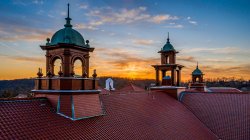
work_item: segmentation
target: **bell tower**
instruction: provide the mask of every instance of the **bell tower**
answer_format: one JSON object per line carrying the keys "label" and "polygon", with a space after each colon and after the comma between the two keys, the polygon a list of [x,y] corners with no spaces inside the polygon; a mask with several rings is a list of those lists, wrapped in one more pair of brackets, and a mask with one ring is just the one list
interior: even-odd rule
{"label": "bell tower", "polygon": [[204,75],[202,71],[199,69],[198,62],[197,63],[196,69],[192,72],[192,81],[193,82],[189,83],[189,89],[194,89],[200,91],[205,91],[205,87],[206,87],[203,79],[203,75]]}
{"label": "bell tower", "polygon": [[[155,68],[156,74],[156,85],[158,86],[162,85],[173,86],[180,86],[181,78],[181,70],[184,66],[177,64],[176,63],[176,54],[178,53],[174,48],[170,42],[169,34],[168,32],[168,36],[166,44],[163,47],[158,53],[162,54],[161,55],[161,65],[151,65]],[[162,74],[161,80],[162,78],[162,82],[160,84],[160,78],[159,74],[160,70]],[[171,75],[166,75],[167,70],[168,71],[170,71]]]}
{"label": "bell tower", "polygon": [[[169,33],[168,34],[167,41],[163,47],[158,53],[162,54],[161,55],[161,64],[159,65],[151,65],[154,67],[156,75],[156,82],[155,86],[150,88],[152,90],[160,91],[164,93],[168,94],[173,97],[177,99],[178,99],[181,93],[181,92],[185,91],[185,87],[181,87],[181,71],[184,66],[176,63],[176,54],[178,53],[174,48],[170,42]],[[167,74],[168,71],[169,73],[169,75],[165,75]],[[160,73],[161,71],[161,75],[160,77]]]}
{"label": "bell tower", "polygon": [[[72,77],[75,75],[74,64],[75,60],[80,60],[82,64],[82,72],[81,76],[85,78],[90,76],[89,75],[89,52],[93,52],[94,48],[91,48],[87,39],[85,44],[85,41],[81,34],[72,28],[72,26],[70,22],[72,20],[69,16],[69,3],[68,6],[68,14],[66,19],[65,17],[66,23],[63,29],[62,29],[58,31],[53,35],[51,41],[48,37],[46,45],[40,45],[41,49],[46,51],[46,75],[49,77],[53,76],[58,75],[61,77]],[[54,64],[57,59],[61,60],[61,67],[60,71],[55,71],[54,66],[56,64]]]}
{"label": "bell tower", "polygon": [[[71,23],[70,24],[71,19],[69,16],[69,3],[68,6],[68,14],[66,18],[65,17],[66,23],[63,29],[58,30],[52,37],[51,40],[48,37],[47,40],[46,45],[42,45],[40,46],[42,50],[46,51],[46,73],[44,77],[40,67],[37,74],[38,76],[35,80],[35,89],[31,91],[33,92],[35,97],[45,97],[49,99],[53,107],[56,108],[58,114],[72,120],[76,120],[102,115],[103,113],[101,103],[99,96],[100,90],[98,90],[98,81],[97,77],[96,70],[94,70],[92,77],[89,77],[89,53],[94,51],[94,48],[90,47],[88,39],[85,43],[85,41],[81,34],[77,31],[73,29]],[[81,64],[81,75],[75,75],[75,68],[74,64],[76,60],[80,60]],[[55,71],[55,63],[57,59],[61,62],[59,71]]]}

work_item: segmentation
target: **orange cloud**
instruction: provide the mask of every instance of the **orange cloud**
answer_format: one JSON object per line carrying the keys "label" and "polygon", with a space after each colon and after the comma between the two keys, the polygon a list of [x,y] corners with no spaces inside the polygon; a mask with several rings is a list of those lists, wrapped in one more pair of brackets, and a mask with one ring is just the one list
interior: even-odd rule
{"label": "orange cloud", "polygon": [[[93,69],[97,69],[98,76],[123,77],[131,78],[154,79],[155,77],[155,70],[151,65],[160,63],[160,56],[156,57],[142,57],[136,52],[130,50],[120,49],[97,48],[94,53],[91,53],[90,62],[90,75],[92,75]],[[0,71],[0,79],[10,79],[23,78],[36,77],[37,69],[39,67],[45,68],[45,57],[32,57],[14,56],[0,55],[4,61],[0,63],[0,64],[4,66]],[[211,79],[219,77],[232,77],[239,78],[250,79],[250,72],[249,74],[250,64],[232,65],[223,65],[218,64],[204,65],[202,63],[198,66],[205,74],[205,79]],[[178,56],[177,63],[181,64],[185,66],[182,70],[182,81],[187,81],[191,79],[191,75],[192,71],[196,68],[196,62],[194,57],[188,56]],[[80,71],[80,64],[75,68]],[[31,66],[30,62],[34,62]]]}
{"label": "orange cloud", "polygon": [[143,45],[146,46],[144,45],[148,46],[153,44],[155,42],[152,40],[140,39],[137,39],[133,40],[133,43],[139,45]]}

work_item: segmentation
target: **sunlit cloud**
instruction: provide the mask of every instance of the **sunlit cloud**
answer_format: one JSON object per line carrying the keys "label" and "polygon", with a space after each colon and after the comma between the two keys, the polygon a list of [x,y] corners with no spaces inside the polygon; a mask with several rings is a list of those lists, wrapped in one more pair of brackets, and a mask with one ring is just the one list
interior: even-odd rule
{"label": "sunlit cloud", "polygon": [[89,5],[85,3],[81,3],[80,5],[79,3],[79,8],[82,9],[88,9]]}
{"label": "sunlit cloud", "polygon": [[184,49],[185,53],[202,52],[208,53],[221,54],[230,54],[234,53],[241,52],[241,49],[238,47],[229,47],[213,48],[208,48],[202,47],[204,48],[190,48],[185,50]]}
{"label": "sunlit cloud", "polygon": [[[174,12],[175,7],[172,6],[167,9],[159,5],[169,3],[164,1],[153,2],[140,2],[134,1],[128,5],[127,1],[112,2],[106,1],[94,1],[96,2],[88,1],[84,2],[76,1],[71,1],[70,14],[72,21],[73,28],[79,31],[85,38],[90,40],[91,47],[95,47],[95,51],[91,53],[90,62],[91,74],[93,69],[97,69],[98,76],[111,76],[141,78],[155,78],[155,69],[150,65],[160,64],[160,55],[156,52],[165,44],[166,32],[170,32],[171,42],[177,51],[181,46],[181,52],[176,56],[177,63],[185,66],[182,70],[182,80],[191,79],[191,73],[196,67],[196,62],[199,61],[199,68],[206,74],[204,78],[214,78],[223,76],[228,77],[243,77],[250,80],[249,70],[250,68],[248,64],[250,60],[248,56],[250,55],[247,37],[248,26],[244,26],[244,22],[235,23],[237,28],[232,28],[227,19],[234,19],[238,17],[228,15],[219,22],[214,23],[211,16],[211,22],[206,19],[204,13],[192,13],[192,15],[187,15],[185,7],[182,11]],[[0,14],[1,19],[0,26],[0,52],[7,55],[0,55],[2,61],[0,65],[5,66],[0,68],[0,79],[9,78],[17,77],[21,78],[29,77],[35,75],[37,71],[37,67],[41,67],[45,68],[45,53],[40,50],[39,45],[43,42],[45,43],[47,37],[51,37],[59,28],[63,28],[67,14],[67,5],[57,1],[33,0],[29,1],[21,0],[15,0],[13,1],[3,1],[2,4],[10,4],[3,9],[5,14]],[[235,33],[227,35],[227,30]],[[16,69],[20,70],[21,74],[16,74]],[[222,29],[216,32],[214,27]],[[215,11],[212,8],[210,12]],[[212,32],[217,35],[211,35]],[[194,25],[202,25],[200,27]],[[75,68],[81,70],[77,67]]]}
{"label": "sunlit cloud", "polygon": [[173,25],[168,25],[163,27],[168,28],[173,28],[180,29],[184,28],[184,26],[180,24],[175,25],[171,24]]}
{"label": "sunlit cloud", "polygon": [[180,19],[176,16],[172,16],[168,14],[166,14],[152,15],[147,12],[147,8],[145,7],[140,7],[132,9],[127,9],[125,8],[117,10],[112,9],[109,7],[102,7],[104,8],[99,8],[92,10],[86,14],[86,15],[92,19],[87,25],[81,27],[84,28],[89,29],[93,29],[97,27],[98,26],[105,24],[128,24],[136,22],[147,22],[152,23],[159,24],[165,21],[175,20]]}
{"label": "sunlit cloud", "polygon": [[177,56],[177,60],[179,61],[190,62],[197,62],[193,56],[189,56],[179,55],[181,56]]}
{"label": "sunlit cloud", "polygon": [[164,15],[155,15],[157,16],[153,16],[149,21],[159,24],[163,22],[164,21],[171,20],[175,20],[180,19],[176,16]]}
{"label": "sunlit cloud", "polygon": [[141,57],[135,52],[128,50],[120,49],[116,50],[104,48],[97,48],[96,53],[92,54],[91,59],[96,61],[91,62],[91,70],[96,69],[99,71],[100,76],[115,76],[119,77],[138,78],[152,78],[153,76],[154,70],[152,66],[151,65],[157,63],[159,58],[151,58],[153,57],[147,58]]}
{"label": "sunlit cloud", "polygon": [[0,28],[0,32],[4,33],[1,35],[0,36],[0,41],[5,41],[12,42],[20,40],[18,41],[39,41],[44,40],[48,37],[52,36],[52,31],[47,30],[35,29],[31,28],[19,27],[13,26],[12,28],[4,29],[5,28]]}
{"label": "sunlit cloud", "polygon": [[148,46],[153,44],[155,42],[152,40],[140,39],[136,39],[132,41],[134,42],[133,43],[137,45]]}
{"label": "sunlit cloud", "polygon": [[99,29],[95,26],[88,24],[90,25],[84,24],[80,23],[82,24],[75,24],[74,28],[75,26],[75,29],[84,29],[93,30],[97,30]]}
{"label": "sunlit cloud", "polygon": [[42,62],[45,60],[41,57],[34,57],[20,56],[13,56],[0,54],[0,56],[1,58],[13,60],[18,61],[34,62]]}
{"label": "sunlit cloud", "polygon": [[203,66],[203,70],[204,72],[207,76],[207,78],[211,78],[224,77],[233,77],[237,78],[236,77],[240,78],[247,79],[249,78],[249,74],[246,73],[249,72],[250,66],[249,64],[243,64],[241,65],[230,66],[224,65],[223,67],[220,65],[211,65]]}
{"label": "sunlit cloud", "polygon": [[189,23],[195,25],[199,24],[197,22],[197,21],[192,20],[190,16],[189,16],[186,18]]}
{"label": "sunlit cloud", "polygon": [[217,59],[209,58],[204,60],[202,60],[206,62],[219,63],[230,63],[235,62],[235,60],[231,58],[230,59],[226,58],[222,59]]}
{"label": "sunlit cloud", "polygon": [[190,24],[197,25],[197,22],[195,21],[189,21]]}

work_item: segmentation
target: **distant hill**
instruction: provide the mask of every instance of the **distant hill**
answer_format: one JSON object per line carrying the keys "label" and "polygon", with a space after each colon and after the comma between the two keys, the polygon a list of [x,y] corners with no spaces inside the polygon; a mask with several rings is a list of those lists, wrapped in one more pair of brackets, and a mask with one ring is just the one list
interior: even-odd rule
{"label": "distant hill", "polygon": [[[0,80],[0,98],[5,98],[19,96],[23,96],[21,97],[27,96],[34,87],[34,79],[19,79],[15,80]],[[114,80],[114,88],[119,89],[120,89],[126,86],[131,82],[136,85],[142,88],[145,88],[145,86],[149,86],[150,84],[155,82],[155,80],[151,79],[131,79],[127,78],[107,77],[98,77],[99,79],[99,86],[103,88],[105,88],[105,83],[106,79],[111,78]],[[233,87],[239,89],[243,91],[250,91],[250,81],[234,80],[229,80],[225,81],[220,79],[221,80],[216,80],[213,81],[208,79],[206,83],[207,87]],[[183,83],[180,85],[187,87],[188,83]]]}
{"label": "distant hill", "polygon": [[[0,80],[0,98],[17,97],[15,96],[22,95],[22,97],[28,94],[34,87],[34,79],[18,79],[16,80]],[[114,86],[117,90],[118,89],[122,88],[127,85],[131,82],[140,87],[145,88],[145,86],[147,86],[151,84],[149,83],[154,83],[154,80],[138,80],[126,78],[123,78],[111,77],[114,81]],[[99,86],[103,88],[105,88],[105,82],[107,78],[111,78],[109,77],[98,77],[99,79]]]}
{"label": "distant hill", "polygon": [[34,87],[34,80],[32,79],[19,79],[17,80],[0,80],[0,97],[4,97],[5,98],[10,97],[14,97],[20,94],[25,94],[26,96],[29,92],[30,94],[31,89],[35,88]]}

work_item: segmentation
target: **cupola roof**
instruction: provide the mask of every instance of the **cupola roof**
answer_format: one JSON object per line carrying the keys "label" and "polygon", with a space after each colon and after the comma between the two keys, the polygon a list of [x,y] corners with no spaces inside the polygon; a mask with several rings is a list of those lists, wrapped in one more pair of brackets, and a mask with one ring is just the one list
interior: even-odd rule
{"label": "cupola roof", "polygon": [[84,39],[81,34],[77,31],[73,29],[72,28],[71,22],[70,24],[71,18],[69,16],[69,3],[68,5],[68,15],[66,19],[65,17],[66,23],[64,26],[64,28],[59,30],[52,36],[51,41],[49,44],[50,45],[55,45],[59,43],[63,43],[72,44],[79,46],[86,47],[90,47],[87,45],[85,45],[85,43]]}

